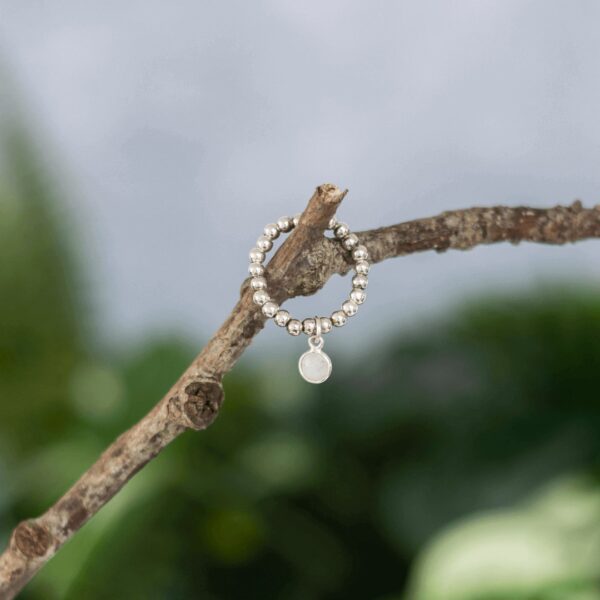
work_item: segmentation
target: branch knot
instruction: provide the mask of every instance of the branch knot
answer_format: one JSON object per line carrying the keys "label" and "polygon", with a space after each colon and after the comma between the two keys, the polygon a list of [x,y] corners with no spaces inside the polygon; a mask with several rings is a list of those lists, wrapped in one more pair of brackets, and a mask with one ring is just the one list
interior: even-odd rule
{"label": "branch knot", "polygon": [[213,423],[217,416],[224,398],[224,394],[221,382],[211,381],[196,381],[187,385],[184,390],[186,397],[183,401],[183,410],[191,428],[198,430],[204,430]]}
{"label": "branch knot", "polygon": [[20,522],[13,534],[13,542],[15,547],[28,559],[38,558],[44,556],[50,548],[52,543],[52,537],[47,529],[32,520]]}

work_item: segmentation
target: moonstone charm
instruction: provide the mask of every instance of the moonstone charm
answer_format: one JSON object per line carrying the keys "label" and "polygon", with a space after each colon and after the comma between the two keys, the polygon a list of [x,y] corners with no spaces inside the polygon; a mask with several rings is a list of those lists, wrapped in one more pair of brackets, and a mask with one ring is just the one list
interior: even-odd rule
{"label": "moonstone charm", "polygon": [[324,344],[323,338],[316,336],[309,337],[309,350],[301,355],[298,364],[300,374],[307,382],[315,384],[321,383],[328,379],[332,371],[332,362],[328,355],[321,350]]}

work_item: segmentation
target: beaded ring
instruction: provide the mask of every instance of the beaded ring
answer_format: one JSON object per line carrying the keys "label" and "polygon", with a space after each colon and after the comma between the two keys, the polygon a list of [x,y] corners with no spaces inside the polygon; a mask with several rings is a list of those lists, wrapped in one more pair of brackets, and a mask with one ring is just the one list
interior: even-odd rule
{"label": "beaded ring", "polygon": [[282,217],[277,222],[266,225],[254,248],[249,253],[250,263],[248,271],[252,278],[250,283],[253,290],[253,302],[260,306],[264,316],[273,319],[278,326],[285,327],[290,335],[297,336],[303,332],[309,336],[309,350],[299,358],[299,370],[304,379],[312,383],[321,383],[329,377],[332,369],[331,360],[322,350],[324,343],[322,335],[330,332],[334,327],[341,327],[346,324],[348,318],[353,316],[358,312],[358,308],[366,299],[367,276],[370,268],[367,248],[360,244],[357,235],[351,232],[346,224],[337,222],[335,218],[330,221],[328,229],[333,231],[335,237],[350,254],[354,262],[355,275],[352,279],[352,289],[348,299],[342,303],[341,309],[333,312],[330,317],[311,317],[300,320],[294,318],[269,297],[264,264],[266,254],[273,248],[273,242],[282,233],[288,233],[297,226],[300,215],[293,217]]}

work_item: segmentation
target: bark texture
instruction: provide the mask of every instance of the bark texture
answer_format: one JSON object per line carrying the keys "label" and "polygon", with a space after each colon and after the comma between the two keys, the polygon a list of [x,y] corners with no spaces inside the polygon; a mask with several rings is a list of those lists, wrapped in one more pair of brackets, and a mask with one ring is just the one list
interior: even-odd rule
{"label": "bark texture", "polygon": [[[216,418],[223,400],[222,379],[266,322],[259,308],[253,304],[249,283],[244,281],[239,300],[223,324],[170,390],[147,415],[113,442],[98,459],[63,496],[41,516],[20,523],[12,533],[8,547],[0,556],[0,600],[13,598],[48,560],[141,469],[175,438],[188,429],[199,430],[207,428]],[[522,207],[475,208],[446,212],[437,216],[357,233],[362,243],[367,246],[373,262],[426,250],[469,249],[477,245],[508,241],[515,243],[523,241],[559,244],[600,237],[600,206],[587,209],[577,202],[570,206],[541,209]],[[270,295],[279,303],[296,296],[314,294],[335,273],[345,274],[352,266],[339,244],[322,235],[346,193],[332,184],[324,184],[316,189],[296,228],[273,256],[267,268]]]}

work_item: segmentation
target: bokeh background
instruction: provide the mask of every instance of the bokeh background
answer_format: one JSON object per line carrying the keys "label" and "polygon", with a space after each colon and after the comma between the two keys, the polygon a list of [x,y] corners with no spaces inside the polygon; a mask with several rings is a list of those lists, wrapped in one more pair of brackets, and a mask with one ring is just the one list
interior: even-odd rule
{"label": "bokeh background", "polygon": [[[339,214],[357,230],[475,205],[597,203],[600,184],[600,5],[592,0],[419,2],[143,1],[90,3],[25,0],[0,3],[0,545],[18,521],[45,510],[111,441],[157,401],[231,309],[246,271],[246,253],[265,223],[302,209],[315,186],[328,180],[351,190]],[[335,376],[321,387],[302,383],[294,365],[306,343],[267,326],[225,382],[226,402],[217,422],[205,433],[184,435],[147,467],[42,570],[21,597],[34,600],[123,598],[457,600],[600,600],[600,405],[597,394],[600,362],[600,243],[589,241],[568,247],[506,246],[406,257],[373,267],[368,300],[357,319],[328,340]],[[318,296],[290,301],[290,308],[305,315],[330,309],[348,286],[338,276]]]}

